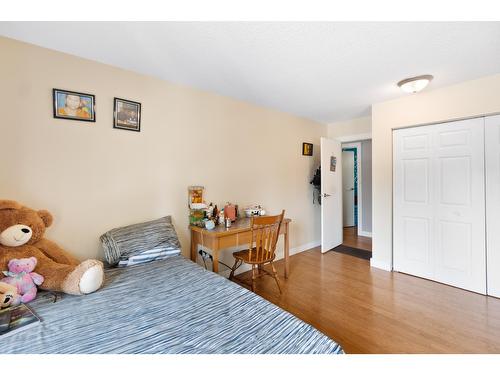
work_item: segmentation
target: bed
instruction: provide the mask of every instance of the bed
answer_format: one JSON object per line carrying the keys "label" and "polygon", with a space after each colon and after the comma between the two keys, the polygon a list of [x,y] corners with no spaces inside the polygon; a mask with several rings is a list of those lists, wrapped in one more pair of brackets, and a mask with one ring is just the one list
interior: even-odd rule
{"label": "bed", "polygon": [[43,320],[40,324],[1,340],[0,353],[132,353],[213,354],[236,353],[255,354],[260,353],[289,354],[343,354],[341,346],[311,326],[246,289],[220,276],[208,271],[179,255],[162,260],[121,268],[107,269],[105,283],[101,290],[89,295],[78,296],[63,295],[54,303],[52,294],[43,291],[29,306]]}

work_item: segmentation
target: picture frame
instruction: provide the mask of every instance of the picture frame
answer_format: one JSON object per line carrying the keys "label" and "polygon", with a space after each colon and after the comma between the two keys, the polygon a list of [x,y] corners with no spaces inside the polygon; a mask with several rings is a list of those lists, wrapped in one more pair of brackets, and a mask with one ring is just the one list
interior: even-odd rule
{"label": "picture frame", "polygon": [[95,96],[91,94],[53,88],[53,117],[59,119],[74,120],[78,121],[95,122],[96,120],[95,105]]}
{"label": "picture frame", "polygon": [[302,146],[302,155],[307,156],[312,156],[313,154],[313,144],[311,143],[303,143]]}
{"label": "picture frame", "polygon": [[133,131],[140,132],[141,126],[141,103],[133,101],[115,97],[114,100],[113,123],[113,128]]}
{"label": "picture frame", "polygon": [[330,171],[335,172],[336,170],[337,158],[335,156],[331,156],[330,159]]}

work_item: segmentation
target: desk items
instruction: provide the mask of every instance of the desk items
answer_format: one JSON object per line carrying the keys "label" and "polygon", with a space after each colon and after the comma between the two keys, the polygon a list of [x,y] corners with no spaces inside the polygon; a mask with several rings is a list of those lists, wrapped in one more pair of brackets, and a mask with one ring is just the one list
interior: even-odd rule
{"label": "desk items", "polygon": [[188,201],[190,212],[189,220],[191,225],[196,225],[200,226],[204,225],[203,220],[205,216],[205,210],[207,207],[203,200],[203,196],[204,186],[188,186]]}
{"label": "desk items", "polygon": [[213,220],[204,220],[205,227],[207,230],[211,230],[215,228],[215,224]]}
{"label": "desk items", "polygon": [[225,218],[229,218],[231,221],[235,221],[236,219],[236,210],[235,205],[232,204],[228,202],[225,206],[224,208],[224,212]]}
{"label": "desk items", "polygon": [[246,217],[259,216],[264,216],[266,212],[260,205],[251,205],[253,206],[249,206],[243,211],[245,211],[245,215]]}
{"label": "desk items", "polygon": [[[228,228],[239,218],[239,210],[238,205],[228,202],[220,209],[211,202],[208,206],[204,199],[204,186],[188,186],[188,203],[190,212],[189,217],[189,221],[190,225],[194,225],[208,230],[212,230],[219,225]],[[246,217],[257,216],[265,216],[265,210],[259,205],[251,205],[244,209],[245,215]]]}
{"label": "desk items", "polygon": [[219,225],[223,225],[225,222],[225,213],[223,208],[219,213],[218,218],[215,220],[217,220]]}

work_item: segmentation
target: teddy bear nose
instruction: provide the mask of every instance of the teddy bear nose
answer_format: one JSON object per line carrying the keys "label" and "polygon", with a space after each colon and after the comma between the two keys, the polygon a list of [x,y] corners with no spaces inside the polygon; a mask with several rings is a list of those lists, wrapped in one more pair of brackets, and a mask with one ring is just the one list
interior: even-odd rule
{"label": "teddy bear nose", "polygon": [[26,228],[22,228],[21,231],[24,233],[29,233],[30,231],[30,230]]}

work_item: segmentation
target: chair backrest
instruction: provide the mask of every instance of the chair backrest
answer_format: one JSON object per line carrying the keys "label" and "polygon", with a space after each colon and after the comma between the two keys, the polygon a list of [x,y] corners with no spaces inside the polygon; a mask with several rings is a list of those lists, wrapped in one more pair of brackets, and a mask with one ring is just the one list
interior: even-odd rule
{"label": "chair backrest", "polygon": [[252,241],[255,241],[255,248],[253,248],[253,243],[250,243],[250,256],[253,261],[258,262],[264,262],[273,259],[276,248],[278,238],[285,211],[283,210],[280,215],[272,216],[262,216],[252,217],[251,222]]}

